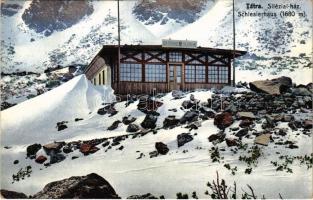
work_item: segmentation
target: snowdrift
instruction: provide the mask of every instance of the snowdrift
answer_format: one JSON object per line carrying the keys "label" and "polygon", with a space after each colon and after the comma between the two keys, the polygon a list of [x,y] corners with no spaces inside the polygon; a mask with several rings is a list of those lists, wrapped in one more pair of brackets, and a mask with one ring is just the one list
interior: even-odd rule
{"label": "snowdrift", "polygon": [[[109,87],[104,86],[102,87],[92,85],[83,74],[74,78],[68,82],[46,93],[10,108],[1,112],[2,137],[2,143],[17,144],[24,144],[31,143],[40,134],[46,134],[45,131],[56,130],[56,123],[62,121],[73,120],[76,118],[83,118],[87,116],[103,103],[112,102],[115,98],[113,94],[113,90]],[[10,134],[10,138],[6,136]]]}

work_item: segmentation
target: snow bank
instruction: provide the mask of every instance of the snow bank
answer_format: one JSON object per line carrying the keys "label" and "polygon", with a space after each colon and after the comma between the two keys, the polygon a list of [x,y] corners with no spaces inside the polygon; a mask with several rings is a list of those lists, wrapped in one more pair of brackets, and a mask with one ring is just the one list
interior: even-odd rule
{"label": "snow bank", "polygon": [[46,93],[10,108],[1,112],[1,124],[2,134],[5,136],[10,135],[10,137],[2,137],[2,143],[19,144],[31,143],[35,138],[37,139],[39,135],[45,135],[47,131],[52,130],[56,131],[56,123],[62,121],[74,120],[76,118],[83,118],[96,109],[104,102],[112,102],[114,99],[113,90],[108,87],[93,86],[83,74],[74,78],[68,82]]}

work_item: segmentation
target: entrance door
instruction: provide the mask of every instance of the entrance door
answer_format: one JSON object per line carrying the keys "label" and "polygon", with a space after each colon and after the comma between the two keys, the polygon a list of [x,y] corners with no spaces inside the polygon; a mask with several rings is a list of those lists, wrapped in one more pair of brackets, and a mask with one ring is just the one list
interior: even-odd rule
{"label": "entrance door", "polygon": [[182,65],[178,64],[169,64],[169,88],[171,91],[174,90],[180,90],[182,87]]}

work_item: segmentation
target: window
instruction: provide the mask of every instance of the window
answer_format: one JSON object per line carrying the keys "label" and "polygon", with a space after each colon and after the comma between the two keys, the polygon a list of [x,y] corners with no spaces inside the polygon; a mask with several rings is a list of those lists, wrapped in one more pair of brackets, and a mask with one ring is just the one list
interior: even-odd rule
{"label": "window", "polygon": [[123,81],[141,81],[142,79],[142,66],[141,64],[125,63],[121,63],[120,70],[120,80]]}
{"label": "window", "polygon": [[205,81],[205,66],[201,65],[186,65],[185,70],[185,81],[187,82],[191,82],[204,83]]}
{"label": "window", "polygon": [[180,52],[170,52],[169,55],[169,61],[172,62],[182,62],[182,53]]}
{"label": "window", "polygon": [[208,82],[211,83],[218,83],[218,66],[209,66],[208,69]]}
{"label": "window", "polygon": [[227,66],[209,66],[208,69],[208,79],[209,83],[228,83],[228,77],[229,73],[228,68]]}
{"label": "window", "polygon": [[148,82],[166,82],[166,65],[162,64],[146,64],[145,67],[145,81]]}
{"label": "window", "polygon": [[229,74],[228,70],[228,67],[224,66],[220,66],[219,69],[219,77],[220,83],[228,83],[228,72]]}

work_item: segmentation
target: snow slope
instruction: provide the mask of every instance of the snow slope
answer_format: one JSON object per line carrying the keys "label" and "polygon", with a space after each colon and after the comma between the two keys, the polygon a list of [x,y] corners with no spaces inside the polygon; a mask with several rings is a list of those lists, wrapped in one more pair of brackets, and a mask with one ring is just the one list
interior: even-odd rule
{"label": "snow slope", "polygon": [[[137,118],[134,124],[140,124],[146,115],[137,109],[138,100],[126,107],[124,102],[119,102],[114,105],[118,113],[112,117],[97,114],[96,109],[104,106],[100,103],[114,101],[111,88],[97,88],[89,84],[84,76],[80,76],[49,92],[1,112],[2,122],[1,147],[1,188],[33,194],[42,189],[44,185],[52,181],[78,175],[84,175],[92,172],[97,173],[109,181],[119,195],[124,198],[136,194],[144,194],[149,192],[157,196],[164,195],[168,198],[175,198],[177,192],[190,193],[196,191],[199,198],[208,198],[204,193],[207,189],[206,183],[215,179],[216,170],[229,185],[236,180],[239,193],[249,184],[254,188],[258,196],[264,195],[268,198],[279,198],[279,193],[285,198],[309,198],[312,193],[312,170],[308,170],[305,165],[300,165],[297,161],[291,166],[294,173],[287,173],[283,171],[277,171],[270,161],[280,161],[277,156],[284,155],[293,156],[310,154],[312,145],[311,136],[303,134],[299,131],[291,131],[286,122],[279,124],[279,127],[288,129],[286,139],[293,141],[297,141],[298,149],[288,150],[283,146],[276,146],[272,143],[265,147],[260,146],[262,155],[253,171],[250,175],[243,173],[247,167],[244,162],[239,161],[238,157],[247,153],[240,149],[236,155],[227,147],[225,141],[216,146],[226,151],[220,151],[222,159],[218,162],[212,162],[209,151],[214,145],[207,140],[209,136],[219,132],[218,128],[213,125],[213,119],[202,121],[200,129],[189,131],[184,125],[171,129],[161,129],[155,134],[151,133],[135,138],[129,137],[118,145],[108,149],[98,145],[100,150],[88,156],[84,156],[78,150],[66,155],[66,160],[47,167],[25,158],[27,145],[35,143],[46,144],[55,141],[75,141],[109,137],[128,134],[126,130],[127,126],[121,123],[115,131],[108,131],[107,127],[115,121],[129,115]],[[162,127],[162,122],[167,115],[174,115],[179,118],[186,112],[179,109],[183,101],[190,98],[191,93],[187,94],[184,98],[175,100],[170,93],[162,97],[156,99],[164,104],[158,108],[159,115],[156,127]],[[163,142],[171,149],[167,155],[149,158],[149,152],[155,151],[155,142]],[[12,175],[28,165],[33,166],[31,176],[12,184]],[[177,134],[190,132],[194,139],[190,142],[181,147],[177,147]],[[200,102],[206,102],[213,94],[209,91],[197,91],[192,93]],[[69,123],[67,129],[59,131],[54,127],[56,122],[66,119]],[[233,175],[223,165],[227,163],[238,167],[237,174]],[[229,138],[235,136],[228,130],[233,127],[238,127],[238,121],[224,131]],[[243,142],[251,146],[254,142],[254,138],[243,138]],[[82,121],[74,122],[74,117],[82,117]],[[257,124],[255,129],[259,131],[261,125]],[[19,163],[14,166],[13,161],[17,159]],[[71,156],[78,156],[78,159],[72,160]],[[138,159],[141,153],[145,154],[142,158]],[[177,112],[168,110],[177,108]],[[124,150],[116,150],[122,146]],[[39,150],[37,156],[43,152]],[[9,149],[3,148],[10,145]]]}
{"label": "snow slope", "polygon": [[[26,144],[41,138],[53,140],[56,134],[48,134],[55,130],[56,123],[66,120],[73,120],[80,117],[88,117],[88,114],[93,111],[103,103],[108,103],[114,100],[113,90],[110,88],[105,86],[101,87],[95,87],[86,79],[85,75],[81,75],[53,90],[47,92],[37,97],[21,103],[15,106],[1,112],[1,119],[2,139],[2,143],[13,143],[17,144],[19,143]],[[23,140],[19,140],[22,135]]]}

